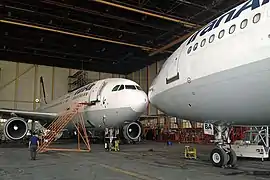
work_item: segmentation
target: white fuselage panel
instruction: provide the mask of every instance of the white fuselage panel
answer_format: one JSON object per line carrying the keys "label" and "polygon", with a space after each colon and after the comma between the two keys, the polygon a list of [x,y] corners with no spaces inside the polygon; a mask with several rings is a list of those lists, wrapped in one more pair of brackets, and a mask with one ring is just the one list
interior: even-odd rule
{"label": "white fuselage panel", "polygon": [[[171,115],[186,119],[197,121],[216,121],[231,122],[235,124],[270,124],[270,22],[269,13],[270,5],[269,1],[258,1],[255,0],[246,2],[230,11],[223,18],[218,27],[214,28],[221,17],[214,20],[197,33],[197,36],[193,36],[182,44],[180,48],[182,51],[179,56],[177,69],[171,68],[171,64],[176,64],[175,59],[169,58],[164,64],[161,70],[150,87],[148,95],[151,103],[161,110]],[[239,14],[237,18],[232,18],[225,23],[226,17],[233,17]],[[250,12],[251,5],[255,8]],[[259,2],[261,6],[254,6]],[[247,8],[239,13],[243,7]],[[176,49],[175,54],[179,54]],[[171,74],[174,70],[174,76]],[[167,76],[170,71],[170,77]],[[176,77],[178,72],[179,78]]]}
{"label": "white fuselage panel", "polygon": [[141,90],[135,89],[125,89],[117,91],[112,91],[113,88],[118,85],[130,85],[139,86],[138,84],[132,81],[127,79],[117,78],[107,78],[109,79],[100,80],[92,83],[72,92],[65,95],[39,108],[37,111],[44,112],[57,113],[61,113],[70,108],[74,107],[74,103],[87,103],[92,104],[84,107],[83,114],[84,120],[86,121],[86,125],[92,125],[96,127],[113,126],[117,126],[121,125],[126,121],[133,121],[137,120],[146,109],[148,104],[147,96],[146,93]]}

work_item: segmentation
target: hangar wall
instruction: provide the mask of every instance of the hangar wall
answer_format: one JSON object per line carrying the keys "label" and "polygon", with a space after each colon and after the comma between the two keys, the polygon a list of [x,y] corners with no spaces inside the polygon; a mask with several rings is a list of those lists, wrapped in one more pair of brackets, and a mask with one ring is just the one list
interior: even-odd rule
{"label": "hangar wall", "polygon": [[[43,76],[47,98],[47,102],[48,101],[55,99],[63,95],[68,92],[68,76],[73,74],[78,70],[72,69],[62,68],[31,64],[19,63],[7,61],[0,61],[0,108],[15,108],[29,110],[33,110],[37,108],[40,104],[35,102],[35,99],[40,98],[40,76]],[[88,79],[92,80],[96,80],[111,77],[125,77],[124,75],[87,71]]]}
{"label": "hangar wall", "polygon": [[[157,73],[162,66],[165,61],[164,59],[163,61],[159,61],[152,64],[140,70],[127,75],[127,78],[133,80],[139,84],[146,93],[148,93],[148,89],[150,86]],[[158,110],[150,104],[148,107],[147,111],[144,113],[147,115],[157,115],[162,114],[164,113]]]}

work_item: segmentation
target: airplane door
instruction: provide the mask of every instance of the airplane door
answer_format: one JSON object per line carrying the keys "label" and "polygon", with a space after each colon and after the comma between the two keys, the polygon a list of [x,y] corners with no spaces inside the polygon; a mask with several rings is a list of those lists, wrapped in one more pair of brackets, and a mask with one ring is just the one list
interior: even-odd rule
{"label": "airplane door", "polygon": [[98,81],[94,86],[90,93],[90,102],[100,102],[101,100],[101,93],[103,89],[107,83],[106,81]]}
{"label": "airplane door", "polygon": [[166,84],[172,83],[173,82],[177,80],[178,80],[180,75],[179,74],[178,66],[180,57],[180,53],[181,53],[182,46],[176,51],[175,51],[170,58],[172,59],[170,63],[168,64],[166,80]]}

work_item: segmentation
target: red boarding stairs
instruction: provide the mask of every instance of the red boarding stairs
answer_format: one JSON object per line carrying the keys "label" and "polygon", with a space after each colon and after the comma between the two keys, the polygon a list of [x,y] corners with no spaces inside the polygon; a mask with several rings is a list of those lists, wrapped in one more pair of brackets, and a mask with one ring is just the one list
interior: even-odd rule
{"label": "red boarding stairs", "polygon": [[[75,103],[73,107],[66,111],[62,113],[49,125],[47,129],[49,130],[48,134],[46,136],[46,141],[42,142],[38,149],[37,148],[37,152],[41,153],[50,150],[71,151],[85,151],[90,152],[91,150],[89,141],[85,126],[84,120],[83,119],[82,114],[80,111],[87,104],[83,103]],[[64,149],[48,148],[49,146],[54,140],[58,133],[59,133],[72,121],[74,125],[77,130],[78,134],[78,148],[74,150],[75,149]],[[85,144],[87,148],[87,150],[82,150],[80,147],[80,137],[81,137]],[[81,130],[83,131],[83,135],[81,134]],[[76,117],[78,114],[78,120]]]}

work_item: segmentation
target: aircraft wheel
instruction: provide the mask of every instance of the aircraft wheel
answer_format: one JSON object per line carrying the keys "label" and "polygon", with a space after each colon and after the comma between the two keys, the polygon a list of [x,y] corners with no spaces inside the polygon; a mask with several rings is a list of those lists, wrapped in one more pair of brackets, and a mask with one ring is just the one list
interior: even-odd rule
{"label": "aircraft wheel", "polygon": [[237,161],[237,157],[235,152],[232,148],[228,154],[229,156],[229,160],[227,164],[231,166],[231,167],[235,167]]}
{"label": "aircraft wheel", "polygon": [[227,164],[227,163],[229,160],[227,153],[222,149],[217,147],[218,148],[215,148],[212,150],[210,158],[213,165],[214,166],[218,167],[222,167]]}

